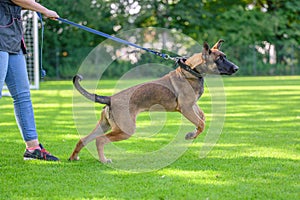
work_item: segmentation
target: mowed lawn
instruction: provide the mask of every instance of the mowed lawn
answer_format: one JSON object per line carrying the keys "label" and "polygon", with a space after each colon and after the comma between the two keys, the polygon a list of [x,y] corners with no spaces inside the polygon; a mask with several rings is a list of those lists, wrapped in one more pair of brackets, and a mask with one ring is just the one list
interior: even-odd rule
{"label": "mowed lawn", "polygon": [[[283,76],[281,77],[223,77],[226,95],[226,117],[222,133],[216,145],[205,158],[199,158],[200,152],[207,130],[192,143],[187,145],[187,150],[176,160],[166,167],[147,172],[134,173],[114,168],[100,163],[95,158],[87,149],[83,149],[80,155],[81,160],[76,162],[69,162],[68,158],[79,138],[78,132],[74,122],[72,105],[73,89],[71,81],[50,81],[42,82],[40,90],[32,90],[32,98],[34,105],[37,126],[40,140],[47,149],[62,160],[58,163],[52,163],[40,161],[23,161],[24,145],[14,119],[12,101],[10,97],[3,97],[0,101],[0,181],[0,199],[116,199],[120,200],[127,199],[231,199],[300,199],[300,76]],[[163,133],[145,137],[133,137],[119,144],[123,148],[127,148],[132,152],[157,150],[156,144],[167,144],[178,130],[175,125],[180,116],[175,114],[168,117],[171,124],[166,123],[163,128]],[[208,90],[198,102],[207,115],[207,128],[211,119],[211,99]],[[151,130],[151,126],[148,122],[151,117],[146,113],[138,118],[138,126],[149,127],[141,130]],[[115,81],[107,81],[102,83],[103,94],[108,94],[115,85]],[[112,158],[114,163],[118,163],[120,158],[117,156]],[[183,140],[186,132],[179,133]],[[101,106],[96,104],[96,109],[100,112]]]}

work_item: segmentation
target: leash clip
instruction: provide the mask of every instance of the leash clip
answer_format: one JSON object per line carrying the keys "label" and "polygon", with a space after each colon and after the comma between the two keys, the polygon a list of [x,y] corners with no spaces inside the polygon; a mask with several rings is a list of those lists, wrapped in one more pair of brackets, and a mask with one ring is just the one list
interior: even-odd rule
{"label": "leash clip", "polygon": [[181,57],[170,57],[169,55],[169,59],[177,63],[182,59],[186,60],[185,59],[187,58],[183,56]]}
{"label": "leash clip", "polygon": [[167,54],[162,54],[164,55],[160,57],[162,57],[166,60],[171,60],[175,62],[177,62],[181,59],[186,58],[184,57],[171,57],[171,56]]}

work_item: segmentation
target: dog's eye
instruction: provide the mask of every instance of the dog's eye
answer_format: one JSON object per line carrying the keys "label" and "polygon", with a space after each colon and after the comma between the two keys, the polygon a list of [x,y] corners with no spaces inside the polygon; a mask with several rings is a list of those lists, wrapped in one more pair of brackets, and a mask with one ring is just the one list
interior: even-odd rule
{"label": "dog's eye", "polygon": [[223,61],[224,60],[226,59],[226,55],[223,55],[218,58]]}

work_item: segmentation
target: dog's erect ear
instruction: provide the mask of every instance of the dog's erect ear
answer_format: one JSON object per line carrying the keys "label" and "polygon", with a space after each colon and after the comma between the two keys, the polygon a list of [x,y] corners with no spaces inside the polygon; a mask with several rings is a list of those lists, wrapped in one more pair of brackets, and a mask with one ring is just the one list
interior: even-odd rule
{"label": "dog's erect ear", "polygon": [[210,54],[211,52],[210,48],[207,42],[204,42],[203,47],[202,55],[204,56]]}
{"label": "dog's erect ear", "polygon": [[221,39],[211,48],[213,49],[215,49],[219,50],[221,46],[224,41],[225,40]]}

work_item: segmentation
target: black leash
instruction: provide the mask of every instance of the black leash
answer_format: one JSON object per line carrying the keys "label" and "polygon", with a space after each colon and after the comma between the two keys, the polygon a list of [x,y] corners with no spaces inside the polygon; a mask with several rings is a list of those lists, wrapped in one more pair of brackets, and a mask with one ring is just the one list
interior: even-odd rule
{"label": "black leash", "polygon": [[71,25],[89,32],[106,38],[117,42],[138,48],[153,54],[161,57],[165,59],[172,59],[170,60],[176,59],[171,57],[167,54],[165,54],[160,52],[154,51],[154,50],[143,47],[140,46],[125,40],[113,36],[97,30],[90,28],[86,26],[81,25],[63,18],[57,18],[57,20],[67,24]]}
{"label": "black leash", "polygon": [[[121,43],[137,48],[161,57],[165,59],[167,59],[172,60],[176,62],[176,65],[178,65],[183,69],[187,71],[193,75],[199,78],[201,78],[205,75],[200,73],[195,70],[190,68],[190,66],[189,66],[184,63],[186,59],[182,57],[172,57],[167,54],[155,51],[151,49],[145,48],[125,40],[110,35],[94,29],[76,23],[62,18],[57,18],[57,20],[67,24],[71,25],[89,32],[112,40]],[[40,53],[41,59],[42,57],[42,52],[44,28],[41,14],[37,12],[38,15],[40,19],[42,28],[42,41]],[[44,77],[46,73],[45,74],[45,70],[42,67],[42,58],[41,60],[41,76]]]}

